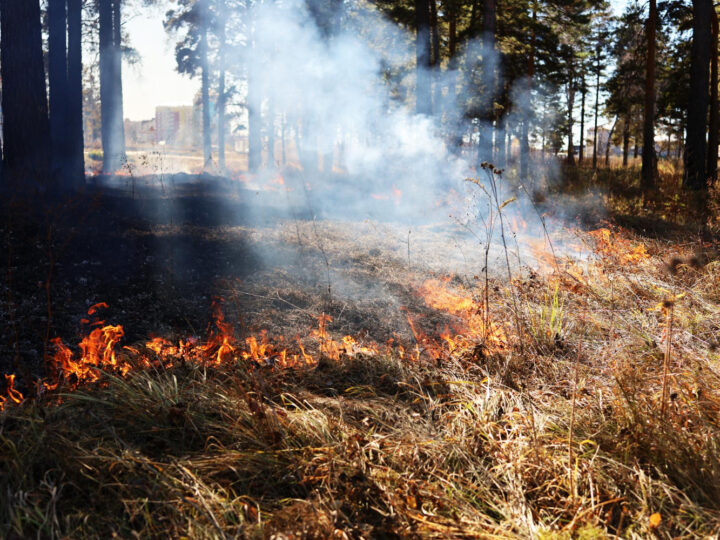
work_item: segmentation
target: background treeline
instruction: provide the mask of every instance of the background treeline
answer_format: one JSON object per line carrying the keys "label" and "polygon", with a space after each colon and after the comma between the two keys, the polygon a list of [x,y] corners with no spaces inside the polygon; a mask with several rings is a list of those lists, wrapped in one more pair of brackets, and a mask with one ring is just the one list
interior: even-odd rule
{"label": "background treeline", "polygon": [[[569,165],[601,166],[608,162],[611,141],[621,145],[623,165],[628,166],[630,156],[642,158],[642,188],[648,193],[657,186],[657,148],[663,157],[681,159],[684,165],[683,187],[702,192],[716,179],[718,151],[718,74],[717,11],[710,0],[629,3],[620,17],[613,15],[607,2],[594,0],[374,0],[374,6],[415,37],[414,58],[408,58],[406,69],[385,74],[399,102],[435,119],[450,148],[503,167],[513,165],[522,178],[528,176],[533,159],[561,153]],[[204,165],[225,168],[225,140],[236,115],[248,129],[248,167],[252,171],[277,162],[275,138],[292,135],[299,147],[303,138],[303,125],[278,108],[260,83],[257,62],[242,62],[252,56],[257,33],[270,31],[254,24],[252,12],[261,0],[0,0],[3,133],[2,187],[11,190],[65,191],[78,189],[84,182],[83,128],[93,124],[82,120],[96,113],[103,149],[103,171],[109,174],[121,168],[126,158],[123,122],[122,57],[132,59],[133,52],[123,31],[123,18],[130,11],[163,7],[165,28],[176,41],[177,71],[200,78]],[[331,41],[358,12],[359,2],[336,0],[306,0],[306,7],[324,39]],[[598,124],[609,121],[612,127],[604,147],[598,139]],[[302,165],[312,167],[328,160],[306,154]],[[217,139],[217,155],[213,155],[212,138]]]}

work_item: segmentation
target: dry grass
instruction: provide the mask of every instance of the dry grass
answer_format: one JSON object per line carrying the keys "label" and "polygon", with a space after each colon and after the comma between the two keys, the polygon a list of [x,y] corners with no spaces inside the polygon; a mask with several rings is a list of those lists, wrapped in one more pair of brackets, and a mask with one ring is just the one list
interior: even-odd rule
{"label": "dry grass", "polygon": [[[715,537],[720,528],[720,260],[698,244],[653,240],[615,228],[606,233],[580,234],[594,254],[585,262],[563,260],[545,273],[518,274],[510,288],[506,280],[490,280],[490,317],[505,328],[510,343],[496,350],[476,339],[439,355],[424,350],[416,361],[401,356],[397,347],[381,347],[378,353],[322,357],[310,367],[284,370],[236,359],[217,367],[177,360],[175,367],[138,370],[123,378],[105,372],[102,381],[59,396],[47,395],[5,409],[0,418],[0,537],[109,538],[359,538],[363,537],[500,538]],[[393,288],[415,277],[372,256],[360,270],[372,278],[382,275]],[[327,257],[354,257],[344,238],[323,233]],[[447,284],[456,292],[483,299],[482,286],[456,279]],[[282,241],[313,236],[309,229],[276,231]],[[254,307],[269,305],[263,317],[272,320],[269,295],[253,297]],[[289,325],[300,320],[299,310],[284,310]],[[672,343],[667,344],[668,309],[672,310]]]}

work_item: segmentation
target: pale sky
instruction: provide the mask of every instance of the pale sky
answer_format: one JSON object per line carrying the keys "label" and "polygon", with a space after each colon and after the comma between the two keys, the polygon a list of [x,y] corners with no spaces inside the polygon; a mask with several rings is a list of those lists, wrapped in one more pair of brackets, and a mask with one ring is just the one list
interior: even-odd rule
{"label": "pale sky", "polygon": [[132,120],[141,120],[154,118],[156,105],[191,105],[194,96],[200,87],[199,79],[193,79],[177,73],[174,55],[174,43],[168,35],[163,26],[164,11],[160,9],[143,8],[134,13],[128,13],[125,25],[132,45],[141,56],[141,64],[134,66],[123,63],[123,82],[124,116]]}

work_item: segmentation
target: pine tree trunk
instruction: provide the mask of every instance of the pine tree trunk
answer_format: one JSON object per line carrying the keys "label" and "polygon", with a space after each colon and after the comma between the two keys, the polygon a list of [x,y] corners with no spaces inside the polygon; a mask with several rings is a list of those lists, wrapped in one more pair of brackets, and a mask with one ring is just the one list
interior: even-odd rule
{"label": "pine tree trunk", "polygon": [[594,110],[594,120],[593,143],[593,151],[592,166],[595,171],[597,168],[598,140],[597,142],[598,120],[599,99],[600,83],[600,76],[601,72],[599,56],[599,45],[596,51],[597,56],[596,71],[596,88]]}
{"label": "pine tree trunk", "polygon": [[609,163],[610,150],[612,142],[612,136],[617,124],[618,118],[616,117],[609,133],[608,134],[608,139],[606,144],[605,153],[605,167],[609,169],[610,161]]}
{"label": "pine tree trunk", "polygon": [[103,150],[103,171],[108,174],[117,170],[117,146],[115,141],[117,133],[114,102],[116,94],[113,87],[114,82],[113,77],[113,4],[112,0],[99,0],[98,6],[99,12],[99,59],[101,114],[101,139]]}
{"label": "pine tree trunk", "polygon": [[416,34],[416,112],[419,114],[424,114],[428,115],[432,113],[432,101],[430,72],[431,52],[429,0],[415,0]]}
{"label": "pine tree trunk", "polygon": [[53,189],[49,175],[50,137],[41,34],[40,6],[38,0],[0,0],[0,58],[2,85],[3,135],[3,184],[11,190]]}
{"label": "pine tree trunk", "polygon": [[573,138],[573,130],[574,122],[573,113],[575,96],[574,75],[571,67],[571,71],[567,85],[568,123],[567,158],[567,162],[570,166],[575,164]]}
{"label": "pine tree trunk", "polygon": [[492,161],[492,154],[493,122],[496,118],[494,109],[496,89],[496,63],[495,36],[497,27],[496,16],[496,0],[483,0],[483,32],[482,41],[483,45],[482,74],[482,118],[485,125],[480,125],[479,148],[478,159],[479,163],[486,161]]}
{"label": "pine tree trunk", "polygon": [[629,149],[630,139],[630,116],[628,112],[625,117],[623,124],[623,168],[626,168],[628,165]]}
{"label": "pine tree trunk", "polygon": [[114,0],[113,5],[113,88],[115,93],[114,108],[115,121],[117,128],[117,138],[118,168],[122,167],[127,161],[125,141],[124,118],[123,91],[122,84],[122,31],[121,0]]}
{"label": "pine tree trunk", "polygon": [[208,35],[208,22],[206,19],[207,14],[205,0],[203,0],[201,11],[201,33],[199,46],[201,75],[201,91],[203,154],[204,170],[208,170],[212,165],[212,141],[210,111],[209,84]]}
{"label": "pine tree trunk", "polygon": [[522,128],[520,144],[520,175],[521,179],[527,179],[529,172],[530,150],[529,139],[531,108],[531,95],[535,70],[535,55],[536,41],[535,26],[537,19],[537,10],[535,2],[533,2],[532,9],[532,18],[533,22],[532,31],[530,42],[530,49],[527,67],[527,77],[525,87],[525,94],[522,98]]}
{"label": "pine tree trunk", "polygon": [[68,133],[70,157],[69,162],[69,171],[72,189],[76,189],[84,185],[85,181],[83,118],[82,50],[82,0],[67,0],[68,34],[68,83],[69,101],[68,112],[69,116]]}
{"label": "pine tree trunk", "polygon": [[68,85],[66,32],[67,28],[66,0],[49,0],[47,9],[48,31],[48,70],[49,92],[49,116],[51,143],[51,170],[59,185],[66,186],[69,175],[68,167],[70,154],[69,144],[70,140],[67,132],[69,116],[69,94]]}
{"label": "pine tree trunk", "polygon": [[710,20],[713,7],[711,0],[693,0],[693,33],[691,55],[690,82],[690,92],[688,101],[687,122],[687,133],[685,145],[685,164],[684,187],[689,190],[698,191],[707,189],[706,160],[707,152],[706,141],[707,119],[709,99],[708,95],[711,36]]}
{"label": "pine tree trunk", "polygon": [[579,154],[578,159],[578,165],[582,165],[584,157],[584,151],[585,145],[584,136],[585,114],[585,105],[587,89],[585,85],[585,81],[584,68],[581,77],[581,106],[580,129]]}
{"label": "pine tree trunk", "polygon": [[657,163],[654,146],[655,140],[654,126],[655,116],[655,98],[656,46],[656,35],[658,19],[656,0],[649,0],[649,13],[646,25],[646,34],[647,48],[644,105],[643,144],[641,178],[641,186],[646,195],[655,188],[657,173]]}
{"label": "pine tree trunk", "polygon": [[220,171],[224,171],[226,166],[225,144],[226,126],[226,94],[225,83],[226,73],[225,69],[226,57],[225,59],[227,45],[226,40],[226,17],[225,0],[220,0],[218,7],[219,20],[217,29],[219,42],[219,78],[218,89],[217,112],[218,116],[217,125],[218,159],[218,166]]}
{"label": "pine tree trunk", "polygon": [[718,152],[718,131],[720,128],[718,94],[718,17],[716,10],[713,7],[711,14],[711,22],[712,42],[711,47],[710,100],[710,111],[708,145],[707,176],[713,184],[717,181]]}

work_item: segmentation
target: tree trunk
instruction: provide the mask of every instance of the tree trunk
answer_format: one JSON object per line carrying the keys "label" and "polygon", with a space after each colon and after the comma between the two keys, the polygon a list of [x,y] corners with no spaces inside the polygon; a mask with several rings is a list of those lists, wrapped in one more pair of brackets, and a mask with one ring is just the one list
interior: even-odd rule
{"label": "tree trunk", "polygon": [[70,158],[69,156],[69,172],[72,190],[83,186],[85,181],[83,119],[82,45],[82,0],[67,0],[68,31],[68,81],[69,101],[68,112],[69,116],[68,131]]}
{"label": "tree trunk", "polygon": [[118,131],[117,140],[117,146],[119,166],[122,166],[126,161],[126,153],[124,123],[124,113],[122,79],[122,31],[121,0],[114,0],[113,7],[113,87],[116,93],[115,106],[115,111],[116,123]]}
{"label": "tree trunk", "polygon": [[687,133],[685,145],[685,164],[684,185],[686,189],[695,191],[707,189],[706,162],[706,139],[707,119],[709,99],[708,95],[711,36],[710,19],[713,8],[711,0],[693,0],[693,33],[691,54],[690,83],[690,92],[688,101],[687,122]]}
{"label": "tree trunk", "polygon": [[103,150],[103,172],[108,173],[113,173],[121,167],[125,157],[125,150],[122,102],[121,33],[121,23],[120,0],[99,0],[99,27],[101,121],[101,135]]}
{"label": "tree trunk", "polygon": [[226,166],[225,145],[226,125],[226,97],[225,80],[226,76],[225,59],[227,43],[226,42],[226,16],[225,1],[221,0],[218,4],[218,28],[217,28],[219,43],[219,78],[218,89],[217,112],[218,116],[217,125],[218,157],[218,167],[220,171],[224,171]]}
{"label": "tree trunk", "polygon": [[578,160],[578,164],[582,165],[584,154],[585,143],[584,138],[585,112],[585,105],[587,89],[586,90],[585,82],[584,67],[583,72],[581,76],[581,107],[580,130],[579,153]]}
{"label": "tree trunk", "polygon": [[573,138],[573,127],[574,123],[573,114],[575,94],[574,79],[574,73],[571,71],[567,85],[568,117],[568,131],[567,162],[570,166],[575,164]]}
{"label": "tree trunk", "polygon": [[479,148],[478,159],[479,163],[492,160],[492,132],[495,115],[494,109],[496,88],[496,55],[495,46],[496,22],[496,0],[484,0],[483,4],[482,71],[483,94],[482,105],[482,119],[486,125],[480,125]]}
{"label": "tree trunk", "polygon": [[623,167],[627,169],[628,163],[629,152],[630,134],[630,116],[628,112],[625,117],[623,124]]}
{"label": "tree trunk", "polygon": [[49,116],[51,147],[51,171],[58,185],[66,186],[69,174],[68,167],[70,154],[69,147],[70,138],[67,131],[69,116],[69,102],[67,52],[66,40],[67,28],[66,0],[49,0],[47,9],[48,31],[48,70],[49,92]]}
{"label": "tree trunk", "polygon": [[615,128],[617,124],[618,118],[616,117],[609,133],[608,134],[608,139],[606,144],[605,155],[605,167],[609,169],[609,158],[610,150],[612,142],[612,136],[614,132]]}
{"label": "tree trunk", "polygon": [[719,117],[718,88],[718,16],[716,11],[713,7],[711,14],[711,28],[712,36],[710,74],[710,114],[708,143],[707,176],[713,184],[717,179],[718,149],[718,131],[720,127]]}
{"label": "tree trunk", "polygon": [[42,190],[52,188],[49,175],[50,138],[41,35],[40,6],[38,0],[0,0],[0,58],[2,85],[3,139],[4,146],[3,183],[12,190],[38,188]]}
{"label": "tree trunk", "polygon": [[598,120],[599,98],[601,69],[600,62],[600,46],[598,45],[596,52],[597,56],[596,65],[596,88],[594,110],[594,120],[593,143],[593,153],[592,166],[595,171],[597,168],[597,160],[598,146],[597,142]]}
{"label": "tree trunk", "polygon": [[533,81],[535,70],[535,55],[536,41],[535,26],[537,19],[537,10],[535,2],[532,3],[532,17],[533,23],[530,44],[530,49],[527,66],[527,77],[525,87],[525,95],[521,97],[522,119],[522,128],[520,144],[520,179],[527,179],[529,172],[530,150],[529,139],[531,108],[531,102],[533,85]]}
{"label": "tree trunk", "polygon": [[437,0],[429,0],[430,14],[431,44],[431,79],[433,99],[433,103],[432,110],[436,113],[440,113],[441,109],[442,89],[439,76],[441,59],[440,58],[440,32],[438,22]]}
{"label": "tree trunk", "polygon": [[115,91],[113,84],[113,11],[112,0],[99,0],[98,6],[99,20],[99,57],[101,116],[101,139],[103,151],[103,172],[111,173],[118,169],[116,143],[117,127],[115,123]]}
{"label": "tree trunk", "polygon": [[268,100],[267,123],[267,136],[268,146],[267,157],[268,167],[272,168],[276,168],[275,145],[275,125],[276,119],[274,98],[270,97]]}
{"label": "tree trunk", "polygon": [[656,35],[658,20],[656,0],[649,0],[649,13],[646,25],[646,34],[647,48],[644,105],[643,144],[641,178],[641,187],[646,194],[655,188],[657,173],[657,163],[654,145],[655,139],[654,132],[655,108]]}
{"label": "tree trunk", "polygon": [[207,7],[204,0],[201,6],[201,32],[199,46],[201,74],[201,97],[202,115],[203,161],[205,170],[209,169],[212,165],[212,142],[209,93],[209,81],[208,34]]}
{"label": "tree trunk", "polygon": [[416,34],[416,112],[419,114],[424,114],[428,115],[432,113],[432,102],[430,73],[431,51],[430,26],[430,11],[429,0],[415,0]]}

